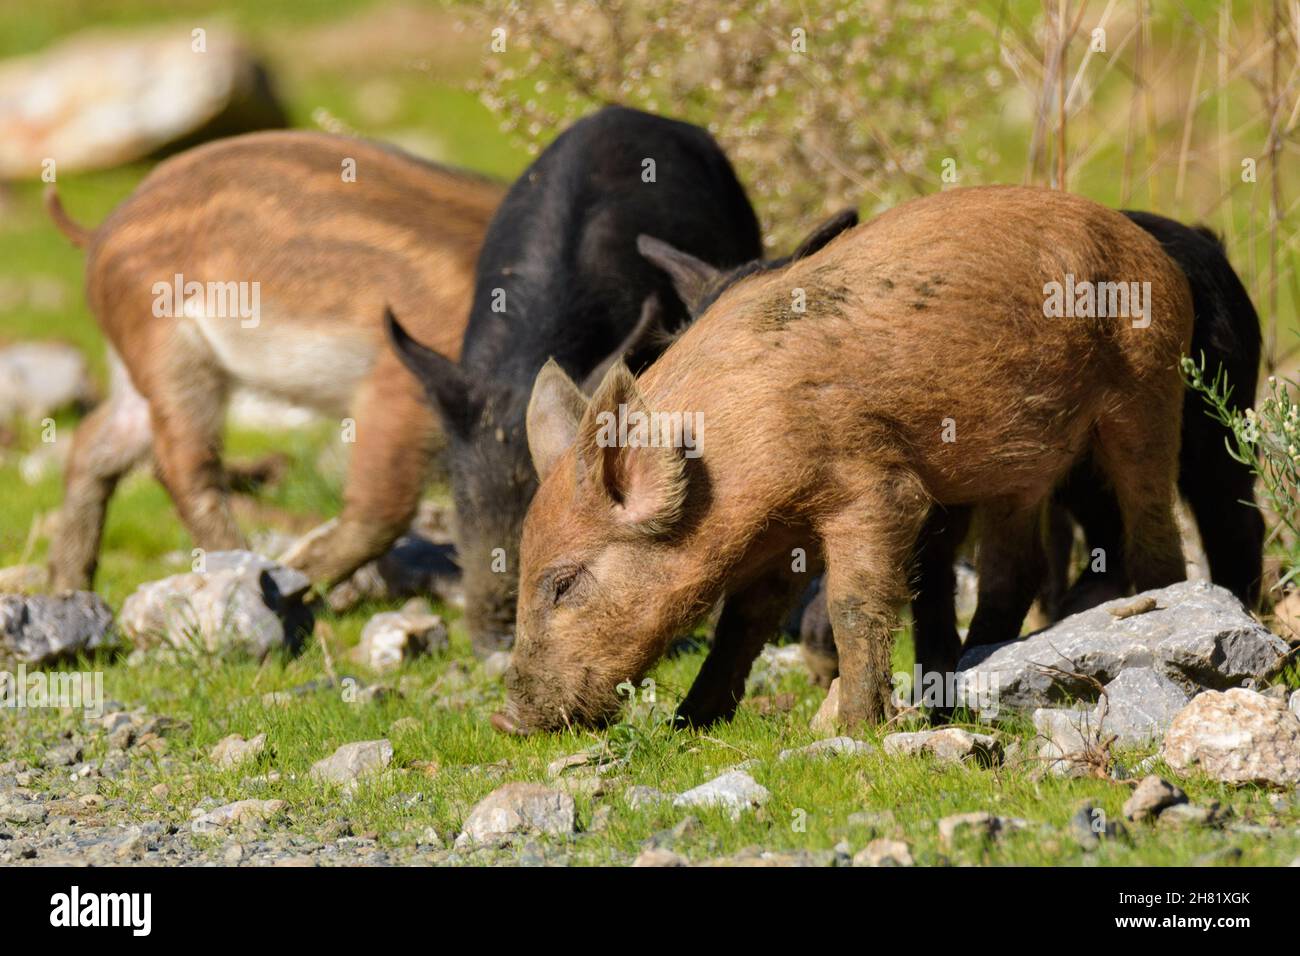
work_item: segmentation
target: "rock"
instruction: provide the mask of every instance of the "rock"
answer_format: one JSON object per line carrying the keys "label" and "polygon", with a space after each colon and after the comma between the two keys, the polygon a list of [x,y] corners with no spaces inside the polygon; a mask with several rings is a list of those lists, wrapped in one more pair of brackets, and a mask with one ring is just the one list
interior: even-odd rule
{"label": "rock", "polygon": [[1196,768],[1215,779],[1232,784],[1259,784],[1290,788],[1300,785],[1300,720],[1284,703],[1243,688],[1234,688],[1224,692],[1208,691],[1197,696],[1175,717],[1165,737],[1162,755],[1171,767],[1184,771]]}
{"label": "rock", "polygon": [[630,809],[637,810],[648,808],[670,801],[672,797],[668,794],[649,786],[634,785],[629,787],[624,791],[623,798]]}
{"label": "rock", "polygon": [[664,848],[651,847],[642,851],[635,859],[632,864],[633,867],[684,867],[689,865],[689,861],[681,855],[671,850]]}
{"label": "rock", "polygon": [[873,748],[870,744],[845,736],[838,736],[817,741],[804,747],[782,750],[778,755],[778,761],[784,761],[797,757],[836,756],[850,756],[872,752]]}
{"label": "rock", "polygon": [[987,839],[996,836],[1001,829],[999,817],[986,811],[978,811],[952,815],[942,818],[938,822],[940,841],[945,847],[952,847],[956,841],[968,836],[980,839]]}
{"label": "rock", "polygon": [[37,666],[49,666],[81,655],[116,646],[112,612],[102,598],[91,592],[69,592],[55,596],[0,595],[0,659]]}
{"label": "rock", "polygon": [[1089,801],[1085,801],[1076,810],[1069,823],[1069,833],[1086,852],[1094,851],[1100,847],[1103,839],[1111,840],[1127,836],[1125,828],[1118,822],[1107,819],[1106,814]]}
{"label": "rock", "polygon": [[738,819],[743,812],[761,805],[767,801],[770,795],[766,789],[755,782],[749,774],[742,771],[732,771],[723,774],[701,785],[676,796],[672,804],[677,807],[721,807],[728,810],[733,819]]}
{"label": "rock", "polygon": [[814,733],[824,737],[836,734],[838,727],[838,709],[839,677],[832,680],[826,696],[810,723],[810,728]]}
{"label": "rock", "polygon": [[1124,670],[1105,687],[1107,698],[1104,719],[1102,721],[1100,704],[1094,712],[1094,726],[1099,726],[1105,736],[1115,736],[1119,746],[1142,745],[1161,738],[1178,712],[1188,703],[1189,696],[1183,688],[1155,669],[1147,667],[1133,667]]}
{"label": "rock", "polygon": [[1037,755],[1045,770],[1057,776],[1079,776],[1086,775],[1090,756],[1099,752],[1100,741],[1090,712],[1063,708],[1038,708],[1033,712],[1032,719],[1039,736],[1037,740]]}
{"label": "rock", "polygon": [[972,733],[956,727],[947,727],[935,730],[889,734],[884,738],[883,745],[885,752],[892,755],[911,755],[928,754],[943,762],[958,763],[970,761],[982,766],[992,766],[1000,763],[1003,755],[1001,744],[991,735]]}
{"label": "rock", "polygon": [[217,766],[223,769],[230,769],[248,760],[256,759],[266,748],[266,734],[262,733],[249,740],[245,740],[241,735],[235,734],[223,738],[210,751],[209,758]]}
{"label": "rock", "polygon": [[1135,822],[1153,819],[1169,807],[1187,802],[1187,796],[1181,789],[1155,775],[1149,775],[1140,782],[1134,792],[1123,805],[1123,813],[1126,818]]}
{"label": "rock", "polygon": [[312,778],[321,782],[345,785],[351,785],[363,777],[383,770],[390,764],[393,754],[391,743],[386,739],[347,743],[341,746],[332,755],[313,764],[309,773]]}
{"label": "rock", "polygon": [[82,748],[74,743],[66,743],[49,748],[45,753],[41,765],[48,768],[56,768],[76,765],[82,758]]}
{"label": "rock", "polygon": [[0,65],[0,180],[39,177],[46,159],[56,159],[58,173],[109,168],[149,156],[167,145],[181,146],[220,136],[287,125],[287,118],[271,90],[266,70],[228,29],[212,26],[205,31],[203,55],[197,55],[189,28],[81,33],[39,53],[12,59]]}
{"label": "rock", "polygon": [[1217,802],[1208,807],[1189,803],[1174,804],[1162,811],[1157,819],[1159,826],[1167,826],[1180,829],[1185,828],[1216,826],[1220,821],[1220,808]]}
{"label": "rock", "polygon": [[1152,668],[1191,696],[1203,688],[1227,688],[1267,675],[1287,649],[1285,642],[1256,622],[1229,591],[1203,581],[1188,581],[1141,595],[1156,601],[1156,609],[1119,618],[1113,613],[1134,606],[1135,598],[1118,599],[1072,616],[1023,640],[971,649],[960,658],[957,692],[963,693],[965,688],[996,687],[1000,706],[1027,710],[1071,699],[1093,700],[1098,693],[1090,683],[1043,670],[1048,666],[1089,676],[1107,685],[1129,668]]}
{"label": "rock", "polygon": [[909,867],[915,865],[907,842],[882,838],[874,840],[852,857],[852,865],[856,867],[882,867],[886,866]]}
{"label": "rock", "polygon": [[364,627],[358,647],[354,651],[354,658],[377,672],[391,671],[416,658],[437,651],[445,650],[448,645],[448,631],[440,616],[432,613],[427,601],[418,598],[410,600],[400,611],[379,613],[373,616]]}
{"label": "rock", "polygon": [[141,647],[164,645],[183,651],[220,655],[230,653],[245,654],[260,660],[279,648],[295,654],[312,628],[313,614],[304,602],[310,589],[310,581],[300,573],[245,550],[206,553],[204,570],[174,576],[140,586],[123,604],[120,622],[123,631]]}
{"label": "rock", "polygon": [[475,806],[464,824],[462,833],[457,837],[456,846],[461,847],[502,843],[520,835],[542,834],[560,836],[575,832],[575,802],[571,795],[538,784],[517,782],[503,785],[492,792]]}
{"label": "rock", "polygon": [[[85,358],[78,349],[61,343],[44,341],[29,341],[0,348],[0,424],[18,415],[32,422],[38,422],[65,408],[88,405],[93,397]],[[0,91],[0,129],[3,129],[4,99]],[[0,64],[0,90],[3,90],[3,66]],[[0,157],[6,147],[0,143]]]}
{"label": "rock", "polygon": [[1293,714],[1300,718],[1300,690],[1295,690],[1290,696],[1288,706]]}
{"label": "rock", "polygon": [[288,806],[284,800],[266,800],[246,799],[227,804],[205,812],[195,809],[190,829],[197,833],[237,828],[258,829]]}

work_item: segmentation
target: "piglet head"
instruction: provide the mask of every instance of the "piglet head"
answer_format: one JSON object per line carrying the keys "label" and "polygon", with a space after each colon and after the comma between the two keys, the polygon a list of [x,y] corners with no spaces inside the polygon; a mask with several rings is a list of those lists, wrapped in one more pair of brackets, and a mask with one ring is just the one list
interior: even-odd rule
{"label": "piglet head", "polygon": [[700,610],[680,589],[683,545],[677,532],[683,517],[688,478],[681,448],[628,442],[619,436],[617,417],[649,412],[632,375],[622,361],[611,366],[589,400],[553,361],[536,378],[527,414],[528,445],[541,482],[524,523],[521,545],[516,641],[507,678],[508,706],[493,722],[498,729],[522,733],[605,723],[619,709],[618,684],[638,680],[663,652],[671,636]]}

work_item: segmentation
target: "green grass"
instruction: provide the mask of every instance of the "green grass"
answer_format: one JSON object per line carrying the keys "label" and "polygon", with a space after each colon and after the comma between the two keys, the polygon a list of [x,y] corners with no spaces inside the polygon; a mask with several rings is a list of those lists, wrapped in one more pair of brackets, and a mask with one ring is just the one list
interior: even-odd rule
{"label": "green grass", "polygon": [[[767,805],[734,821],[722,810],[693,810],[700,823],[673,845],[695,862],[757,847],[770,851],[825,850],[845,840],[855,852],[877,835],[906,839],[919,864],[1122,865],[1184,865],[1231,848],[1241,849],[1240,864],[1285,864],[1300,854],[1300,805],[1275,812],[1254,787],[1234,790],[1200,779],[1183,781],[1194,802],[1216,800],[1233,809],[1236,822],[1275,824],[1273,836],[1261,837],[1211,829],[1175,832],[1159,826],[1129,825],[1130,839],[1105,842],[1099,850],[1085,854],[1065,830],[1073,810],[1086,799],[1117,821],[1130,787],[1108,780],[1033,779],[1032,765],[990,770],[939,764],[927,759],[889,757],[878,751],[857,757],[776,759],[780,750],[812,741],[806,725],[821,696],[801,674],[782,675],[763,689],[793,693],[798,703],[786,714],[765,717],[746,704],[733,722],[704,733],[673,731],[664,722],[677,690],[685,687],[701,658],[693,653],[665,662],[654,673],[661,697],[655,708],[638,707],[627,721],[600,733],[566,733],[519,740],[494,734],[485,718],[502,700],[501,688],[473,665],[454,691],[446,684],[468,658],[467,643],[456,632],[451,654],[405,667],[398,681],[404,696],[372,704],[347,703],[339,690],[319,690],[280,706],[263,706],[261,695],[323,677],[324,663],[318,642],[296,660],[266,664],[112,666],[105,672],[106,695],[191,722],[191,729],[169,735],[169,769],[138,755],[128,775],[100,783],[99,792],[110,800],[124,797],[128,808],[115,814],[125,823],[161,819],[184,827],[199,800],[283,799],[288,805],[282,827],[307,836],[345,817],[354,834],[374,833],[385,847],[411,844],[430,826],[448,843],[476,802],[505,780],[547,781],[546,766],[554,758],[598,744],[625,762],[604,797],[577,796],[579,828],[586,831],[601,803],[611,807],[606,824],[567,847],[571,863],[626,863],[654,833],[674,827],[689,812],[664,805],[632,811],[620,797],[625,786],[642,783],[671,793],[696,786],[742,760],[755,760],[751,775],[772,793]],[[350,799],[308,779],[307,769],[344,742],[389,736],[395,749],[393,772],[361,785]],[[974,809],[1025,819],[1034,826],[994,840],[940,845],[936,820]],[[215,742],[229,733],[268,734],[268,750],[256,760],[231,770],[218,770],[204,756]],[[60,728],[76,729],[70,715],[31,712],[31,728],[14,757],[35,761]],[[341,674],[357,674],[338,654],[356,635],[361,617],[333,620],[335,665]],[[848,820],[855,812],[887,810],[894,814],[893,824],[870,825]],[[1026,742],[1033,732],[1020,721],[1001,724],[1005,739]],[[391,726],[403,717],[415,717],[418,728],[392,733]],[[252,783],[247,779],[275,770],[278,782]],[[413,765],[430,760],[440,768],[433,777]],[[1121,757],[1129,766],[1145,755],[1137,751]],[[499,778],[483,770],[503,761]],[[151,792],[159,782],[168,785],[165,796]],[[91,748],[86,759],[104,756]]]}
{"label": "green grass", "polygon": [[[746,703],[733,723],[702,733],[670,731],[663,721],[701,664],[700,651],[665,661],[655,671],[660,704],[600,734],[573,733],[518,740],[491,733],[486,719],[504,693],[475,666],[459,624],[454,622],[451,653],[408,666],[394,679],[404,696],[369,706],[346,702],[337,690],[298,696],[286,707],[262,707],[259,695],[317,680],[327,674],[321,641],[313,641],[297,660],[207,665],[101,663],[108,697],[189,721],[192,728],[169,737],[170,770],[141,757],[125,777],[100,784],[104,796],[125,798],[121,819],[185,822],[199,799],[281,798],[289,802],[286,826],[306,835],[346,814],[356,833],[374,831],[385,842],[410,842],[429,825],[449,840],[475,802],[504,780],[543,780],[549,760],[598,743],[628,760],[610,797],[578,797],[580,825],[587,828],[601,802],[613,807],[607,828],[574,844],[575,861],[626,862],[652,833],[675,825],[686,813],[669,807],[632,811],[617,796],[625,785],[646,784],[667,791],[686,790],[741,760],[758,760],[752,775],[773,794],[765,809],[734,822],[721,812],[696,812],[702,825],[676,845],[692,859],[708,859],[757,845],[767,850],[826,849],[845,839],[855,851],[874,836],[903,836],[921,863],[1070,864],[1186,864],[1228,847],[1240,847],[1242,863],[1282,864],[1300,855],[1300,808],[1274,811],[1258,788],[1232,790],[1199,778],[1182,781],[1194,801],[1218,800],[1234,808],[1238,820],[1279,823],[1270,838],[1210,830],[1182,832],[1131,826],[1132,838],[1085,855],[1063,830],[1074,808],[1087,798],[1117,820],[1129,787],[1107,780],[1034,779],[1029,765],[996,770],[942,766],[925,759],[868,756],[778,763],[777,752],[813,740],[807,724],[822,696],[801,674],[785,675],[762,692],[793,692],[797,704],[787,713],[764,717]],[[527,158],[507,146],[494,118],[450,76],[425,76],[395,62],[375,70],[399,89],[399,107],[382,128],[367,127],[356,101],[356,79],[305,63],[287,71],[284,88],[295,119],[306,126],[317,107],[368,136],[424,130],[445,150],[444,160],[506,177],[519,172]],[[0,223],[0,277],[53,276],[66,290],[67,307],[51,312],[24,306],[0,314],[0,342],[36,338],[63,339],[86,351],[102,383],[104,343],[81,298],[82,257],[47,223],[36,184],[19,184]],[[141,583],[182,570],[191,544],[161,486],[144,472],[123,482],[110,506],[97,588],[115,609]],[[286,521],[318,521],[337,513],[341,499],[340,476],[317,463],[332,443],[328,427],[274,435],[235,431],[226,437],[231,458],[283,450],[293,461],[286,477],[240,513],[246,532],[283,528]],[[139,24],[165,17],[181,21],[209,11],[208,3],[123,0],[109,6],[58,0],[43,5],[0,5],[0,56],[36,49],[93,19],[102,24]],[[59,506],[59,477],[53,473],[31,486],[20,478],[18,462],[40,444],[35,427],[18,423],[9,447],[0,446],[0,567],[45,557],[44,538],[27,548],[32,521]],[[383,736],[402,717],[415,717],[419,729],[393,736],[396,772],[361,788],[350,802],[306,780],[307,768],[342,743]],[[221,5],[228,19],[261,41],[376,6],[363,0],[331,0],[291,6],[239,0]],[[59,179],[64,202],[78,222],[96,224],[146,175],[149,163]],[[939,846],[935,819],[971,809],[1022,817],[1046,827],[950,851]],[[265,731],[271,746],[258,763],[227,772],[213,768],[204,755],[215,741],[232,732],[249,737]],[[358,672],[344,658],[375,606],[340,616],[327,615],[320,630],[341,673]],[[33,711],[15,757],[34,760],[59,730],[76,726],[74,715]],[[1117,200],[1112,149],[1074,187],[1103,200]],[[1019,181],[1023,130],[1008,130],[1001,168],[980,173],[981,181]],[[851,813],[890,810],[897,824],[879,832],[847,822]],[[910,639],[904,628],[895,657],[898,669],[911,670]],[[1033,736],[1023,721],[999,725],[1008,742]],[[274,769],[282,775],[278,784],[247,785],[244,779]],[[509,765],[499,780],[476,769],[500,761]],[[437,761],[435,777],[412,768],[420,761]],[[57,420],[62,437],[76,425],[74,415]],[[412,793],[425,797],[408,808],[396,795]],[[447,689],[467,666],[466,688]],[[165,798],[151,792],[160,781],[169,787]],[[462,697],[463,711],[442,706]],[[1147,755],[1122,755],[1129,766]]]}

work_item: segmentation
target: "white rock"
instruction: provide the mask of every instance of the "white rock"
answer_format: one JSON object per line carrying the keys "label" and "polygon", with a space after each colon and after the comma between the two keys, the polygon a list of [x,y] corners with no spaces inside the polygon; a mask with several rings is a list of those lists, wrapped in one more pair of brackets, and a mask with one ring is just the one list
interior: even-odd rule
{"label": "white rock", "polygon": [[229,735],[218,742],[210,751],[209,758],[214,764],[223,769],[229,769],[258,756],[266,749],[266,733],[262,733],[246,741],[240,734]]}
{"label": "white rock", "polygon": [[673,805],[679,807],[721,807],[728,810],[733,819],[738,819],[743,812],[762,805],[769,799],[770,793],[748,774],[742,771],[731,771],[681,794],[674,798]]}
{"label": "white rock", "polygon": [[313,764],[309,774],[312,778],[321,782],[349,785],[363,777],[381,771],[390,764],[393,754],[392,744],[386,739],[354,742],[342,745],[332,755]]}
{"label": "white rock", "polygon": [[516,782],[497,788],[474,807],[464,824],[462,833],[457,837],[456,846],[461,847],[501,843],[521,834],[541,834],[559,836],[574,832],[576,816],[574,799],[572,795],[537,784]]}
{"label": "white rock", "polygon": [[241,827],[256,828],[262,826],[269,820],[280,813],[287,805],[284,800],[264,800],[248,799],[230,803],[207,812],[195,811],[191,827],[194,832],[204,832]]}
{"label": "white rock", "polygon": [[1235,784],[1253,783],[1287,787],[1300,786],[1300,719],[1282,702],[1243,688],[1234,688],[1224,692],[1208,691],[1197,696],[1174,719],[1165,737],[1162,753],[1169,766],[1185,771],[1195,768],[1218,780]]}
{"label": "white rock", "polygon": [[357,660],[376,671],[385,672],[399,668],[402,664],[436,651],[445,650],[448,645],[448,633],[441,617],[431,612],[427,603],[421,599],[415,599],[397,612],[384,612],[374,615],[364,627],[359,644],[354,653]]}

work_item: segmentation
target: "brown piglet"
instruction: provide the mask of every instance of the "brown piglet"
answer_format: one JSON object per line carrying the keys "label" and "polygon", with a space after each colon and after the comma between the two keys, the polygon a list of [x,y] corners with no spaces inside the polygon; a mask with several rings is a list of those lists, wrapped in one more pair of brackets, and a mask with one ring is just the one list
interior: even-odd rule
{"label": "brown piglet", "polygon": [[187,151],[160,164],[97,230],[85,230],[69,219],[52,189],[46,199],[58,227],[87,252],[86,282],[89,305],[110,343],[113,394],[78,426],[65,475],[64,504],[50,552],[50,581],[55,589],[89,587],[93,579],[108,501],[121,475],[150,456],[196,546],[210,551],[240,547],[243,541],[227,502],[227,478],[220,456],[224,404],[233,387],[247,387],[316,409],[340,421],[340,440],[352,440],[342,515],[304,538],[282,558],[319,583],[333,583],[385,549],[408,525],[418,505],[429,461],[439,442],[439,427],[420,390],[384,340],[385,305],[398,309],[422,340],[454,360],[458,355],[472,297],[474,266],[488,223],[504,192],[499,184],[362,140],[311,132],[269,132],[230,138]]}
{"label": "brown piglet", "polygon": [[1177,368],[1193,327],[1188,282],[1154,239],[1119,213],[1061,192],[1019,186],[954,189],[907,203],[834,239],[824,249],[781,270],[758,273],[732,286],[638,379],[616,364],[588,400],[554,364],[538,374],[527,418],[529,447],[542,480],[523,527],[516,645],[507,678],[508,704],[492,721],[499,730],[526,732],[605,722],[617,712],[619,683],[639,680],[677,636],[725,599],[711,649],[677,716],[699,726],[733,715],[754,658],[822,564],[841,676],[839,720],[846,727],[891,716],[891,649],[898,608],[908,599],[911,550],[932,504],[977,506],[984,522],[979,555],[981,609],[1019,601],[1013,567],[1037,559],[1039,511],[1071,464],[1090,451],[1115,492],[1124,518],[1126,554],[1139,591],[1183,579],[1184,566],[1174,512],[1183,388]]}

